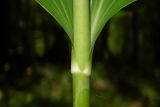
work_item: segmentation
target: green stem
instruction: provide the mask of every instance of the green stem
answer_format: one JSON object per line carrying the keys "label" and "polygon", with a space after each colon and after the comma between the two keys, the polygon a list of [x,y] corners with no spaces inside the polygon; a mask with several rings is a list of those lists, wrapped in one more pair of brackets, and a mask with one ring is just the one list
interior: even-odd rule
{"label": "green stem", "polygon": [[73,74],[73,95],[74,95],[73,98],[73,107],[89,107],[90,100],[89,98],[90,94],[89,89],[89,76],[84,74],[80,74],[81,73],[77,74]]}
{"label": "green stem", "polygon": [[73,106],[76,107],[89,107],[89,92],[90,94],[89,85],[89,79],[91,70],[91,66],[90,47],[91,45],[90,40],[90,26],[89,7],[89,0],[73,0],[73,29],[74,35],[73,40],[72,55],[71,66],[71,70],[73,78]]}
{"label": "green stem", "polygon": [[74,22],[73,29],[74,34],[73,41],[73,49],[74,55],[76,62],[82,71],[85,68],[88,63],[91,63],[87,61],[89,61],[90,51],[90,29],[89,8],[89,0],[73,0],[73,24]]}

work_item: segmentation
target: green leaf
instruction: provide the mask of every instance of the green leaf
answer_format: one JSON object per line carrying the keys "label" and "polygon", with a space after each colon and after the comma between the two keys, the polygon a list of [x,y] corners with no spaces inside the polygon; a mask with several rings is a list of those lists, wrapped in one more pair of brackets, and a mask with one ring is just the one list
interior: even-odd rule
{"label": "green leaf", "polygon": [[50,13],[61,26],[65,31],[68,35],[71,40],[73,39],[73,18],[72,13],[73,15],[72,10],[73,6],[72,5],[72,0],[35,0],[49,13]]}
{"label": "green leaf", "polygon": [[98,37],[103,28],[109,19],[118,12],[124,7],[137,0],[92,0],[90,1],[91,15],[91,43],[92,47],[91,45],[92,49],[94,45],[96,40]]}
{"label": "green leaf", "polygon": [[[96,40],[100,34],[100,33],[107,22],[110,18],[118,12],[124,7],[137,0],[90,0],[90,9],[91,13],[90,16],[91,26],[90,24],[91,30],[91,47],[92,49],[94,45]],[[73,42],[73,0],[36,0],[42,7],[52,15],[65,31],[68,35],[72,42]],[[80,12],[79,14],[81,14]]]}

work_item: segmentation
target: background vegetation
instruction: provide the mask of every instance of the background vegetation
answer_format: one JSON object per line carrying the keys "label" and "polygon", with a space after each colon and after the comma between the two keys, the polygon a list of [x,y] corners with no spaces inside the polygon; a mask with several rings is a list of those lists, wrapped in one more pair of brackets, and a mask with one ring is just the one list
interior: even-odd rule
{"label": "background vegetation", "polygon": [[[70,68],[70,43],[64,31],[47,12],[45,12],[34,0],[5,0],[1,9],[1,26],[2,28],[0,42],[0,106],[5,107],[71,107],[72,103],[72,88],[71,75],[69,70]],[[160,26],[159,0],[139,0],[139,1],[131,5],[124,9],[111,19],[106,26],[96,44],[93,59],[93,70],[91,78],[91,107],[159,107],[160,105],[160,63],[160,39],[159,26]]]}

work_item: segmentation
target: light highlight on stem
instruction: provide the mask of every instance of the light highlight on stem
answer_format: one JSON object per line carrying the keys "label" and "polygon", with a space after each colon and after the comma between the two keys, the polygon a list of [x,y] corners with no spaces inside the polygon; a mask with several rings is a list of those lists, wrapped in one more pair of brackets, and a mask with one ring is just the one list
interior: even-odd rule
{"label": "light highlight on stem", "polygon": [[72,74],[76,74],[80,73],[90,76],[91,74],[91,66],[87,66],[89,65],[85,66],[85,67],[82,72],[80,68],[78,65],[79,64],[72,64],[71,67],[71,72]]}

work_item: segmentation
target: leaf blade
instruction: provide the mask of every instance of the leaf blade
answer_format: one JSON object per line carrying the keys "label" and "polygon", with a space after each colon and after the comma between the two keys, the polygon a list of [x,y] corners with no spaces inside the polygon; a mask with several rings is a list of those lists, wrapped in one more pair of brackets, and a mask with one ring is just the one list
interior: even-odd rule
{"label": "leaf blade", "polygon": [[72,0],[36,0],[36,2],[42,6],[47,12],[51,14],[52,18],[53,16],[54,18],[60,25],[65,31],[68,35],[72,42],[73,36],[73,20],[72,20],[73,18],[72,13],[73,15],[72,10],[73,6],[72,5]]}
{"label": "leaf blade", "polygon": [[109,19],[113,16],[123,8],[128,5],[137,0],[91,0],[90,4],[91,12],[91,47],[93,48],[94,45],[96,40],[98,37],[103,28]]}

